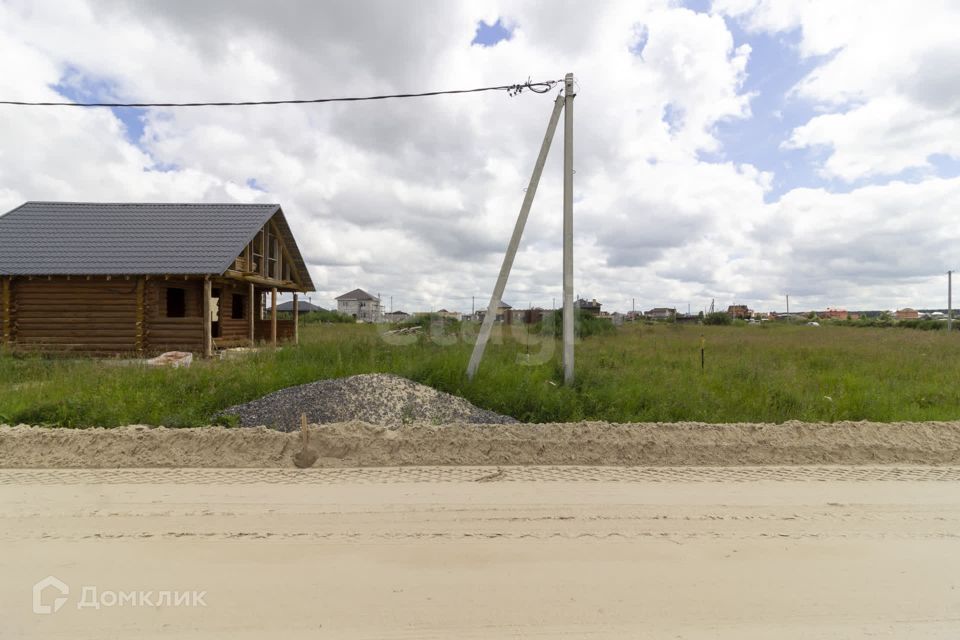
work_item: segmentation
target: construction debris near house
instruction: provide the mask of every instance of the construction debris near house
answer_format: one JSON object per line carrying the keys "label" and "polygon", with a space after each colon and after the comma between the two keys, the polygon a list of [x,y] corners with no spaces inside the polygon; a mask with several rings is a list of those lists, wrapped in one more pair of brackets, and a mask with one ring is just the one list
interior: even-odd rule
{"label": "construction debris near house", "polygon": [[401,328],[384,332],[383,336],[384,335],[388,336],[395,335],[402,335],[415,334],[420,332],[424,328],[420,325],[416,325],[414,326]]}

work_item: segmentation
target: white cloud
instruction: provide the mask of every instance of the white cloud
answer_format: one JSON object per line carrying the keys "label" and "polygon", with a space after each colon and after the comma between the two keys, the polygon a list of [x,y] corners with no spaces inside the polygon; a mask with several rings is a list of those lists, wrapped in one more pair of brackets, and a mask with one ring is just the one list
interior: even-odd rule
{"label": "white cloud", "polygon": [[921,0],[912,2],[864,0],[789,2],[778,0],[716,0],[714,10],[740,18],[749,29],[773,32],[800,30],[799,50],[806,57],[824,57],[795,88],[795,95],[830,112],[813,118],[793,132],[788,144],[793,147],[826,146],[830,152],[822,169],[827,176],[849,181],[864,178],[895,175],[906,169],[928,167],[931,154],[946,154],[960,159],[960,41],[955,30],[960,21],[960,4],[946,0]]}
{"label": "white cloud", "polygon": [[[721,150],[714,130],[720,121],[750,118],[750,96],[742,90],[751,48],[736,44],[721,16],[698,14],[665,0],[554,4],[535,2],[334,3],[186,2],[150,3],[70,0],[55,4],[0,4],[0,95],[23,99],[57,99],[51,87],[67,77],[124,99],[231,99],[329,96],[486,85],[576,72],[576,289],[615,308],[674,304],[742,301],[761,307],[775,305],[786,287],[829,302],[841,291],[851,307],[897,288],[924,293],[923,275],[944,267],[943,240],[923,237],[945,221],[955,189],[938,180],[842,195],[801,190],[764,204],[772,176],[748,165],[706,161],[700,154]],[[322,305],[355,286],[393,296],[395,308],[469,308],[471,296],[488,296],[542,137],[554,96],[496,94],[366,103],[144,112],[144,137],[131,143],[121,121],[108,110],[0,108],[0,207],[11,208],[26,199],[276,201],[284,206],[320,290],[312,299]],[[758,29],[804,28],[801,46],[807,56],[837,52],[797,87],[797,94],[840,111],[823,114],[793,132],[790,145],[832,148],[824,172],[849,179],[922,165],[930,153],[951,153],[957,137],[946,112],[955,107],[951,67],[953,41],[926,48],[913,36],[907,50],[943,61],[920,82],[907,63],[888,73],[864,62],[876,39],[853,39],[820,5],[746,2],[739,10]],[[561,136],[557,135],[506,296],[514,305],[548,304],[560,294]],[[478,21],[499,18],[514,28],[513,37],[492,47],[470,46]],[[884,226],[910,219],[892,204],[912,201],[922,202],[929,224]],[[867,282],[879,274],[895,282],[858,292],[856,264],[862,258]],[[857,66],[870,66],[848,87],[839,80]],[[894,256],[885,273],[874,256]],[[884,143],[898,129],[903,131],[896,146]],[[829,263],[828,249],[845,257]],[[879,91],[889,80],[893,94]],[[879,11],[876,22],[893,19]]]}
{"label": "white cloud", "polygon": [[823,146],[834,148],[823,166],[824,174],[850,181],[866,176],[886,174],[891,175],[911,167],[929,167],[928,157],[937,154],[945,154],[960,158],[960,117],[943,117],[941,112],[923,107],[901,96],[885,96],[873,99],[847,112],[821,115],[794,130],[786,146],[796,148]]}

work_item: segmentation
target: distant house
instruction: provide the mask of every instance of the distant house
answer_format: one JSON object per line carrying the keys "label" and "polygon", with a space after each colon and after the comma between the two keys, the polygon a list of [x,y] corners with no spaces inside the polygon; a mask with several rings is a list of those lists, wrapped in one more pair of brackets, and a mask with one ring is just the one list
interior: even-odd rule
{"label": "distant house", "polygon": [[896,311],[894,315],[896,320],[912,320],[919,319],[919,313],[917,310],[910,308],[905,308]]}
{"label": "distant house", "polygon": [[388,312],[384,314],[384,319],[388,322],[395,323],[404,322],[410,318],[410,314],[407,313],[401,310],[396,311]]}
{"label": "distant house", "polygon": [[849,313],[844,309],[828,308],[826,311],[819,314],[818,313],[819,317],[826,319],[843,320],[847,320],[849,317]]}
{"label": "distant house", "polygon": [[336,298],[339,313],[355,318],[358,322],[369,322],[373,323],[383,321],[383,316],[380,299],[360,289],[355,289]]}
{"label": "distant house", "polygon": [[264,317],[266,295],[274,301],[280,292],[301,293],[314,290],[308,270],[279,204],[28,202],[0,217],[1,343],[9,349],[106,355],[158,353],[171,350],[197,352],[210,357],[215,349],[298,338],[296,321]]}
{"label": "distant house", "polygon": [[524,324],[535,324],[543,320],[545,316],[549,315],[552,311],[537,307],[535,308],[511,311],[511,320],[514,322],[521,322]]}
{"label": "distant house", "polygon": [[579,299],[574,302],[574,308],[582,311],[590,315],[599,316],[601,312],[601,304],[595,299],[588,301],[583,299]]}
{"label": "distant house", "polygon": [[440,310],[434,313],[444,318],[459,321],[462,319],[463,315],[459,312],[455,312],[444,309],[440,309]]}
{"label": "distant house", "polygon": [[[513,313],[512,306],[502,301],[501,301],[498,307],[498,311],[494,321],[507,324],[512,324],[513,320]],[[475,311],[474,316],[477,321],[482,322],[486,315],[486,309],[483,309]]]}
{"label": "distant house", "polygon": [[672,320],[676,315],[676,308],[654,308],[645,312],[644,316],[649,319],[656,320]]}
{"label": "distant house", "polygon": [[727,314],[734,319],[747,319],[751,317],[752,313],[750,309],[745,305],[730,305],[728,307]]}

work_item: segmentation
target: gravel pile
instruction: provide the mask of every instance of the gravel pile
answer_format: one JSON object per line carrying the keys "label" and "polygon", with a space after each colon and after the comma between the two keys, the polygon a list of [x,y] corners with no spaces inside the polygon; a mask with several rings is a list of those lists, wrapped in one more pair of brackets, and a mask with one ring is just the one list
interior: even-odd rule
{"label": "gravel pile", "polygon": [[309,422],[315,424],[360,421],[393,428],[406,424],[420,423],[437,424],[445,423],[504,424],[517,423],[516,419],[476,407],[466,400],[392,374],[365,374],[345,378],[325,380],[279,390],[254,401],[225,409],[222,414],[237,416],[241,427],[266,426],[283,431],[291,431],[298,428],[301,413],[305,413]]}

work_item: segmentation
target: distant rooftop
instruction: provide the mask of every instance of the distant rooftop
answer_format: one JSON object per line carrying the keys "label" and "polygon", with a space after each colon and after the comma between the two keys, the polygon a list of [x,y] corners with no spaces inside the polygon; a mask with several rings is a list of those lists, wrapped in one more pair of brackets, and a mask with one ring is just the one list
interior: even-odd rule
{"label": "distant rooftop", "polygon": [[365,301],[370,300],[380,300],[363,290],[358,288],[335,298],[338,301],[344,301],[361,300]]}

